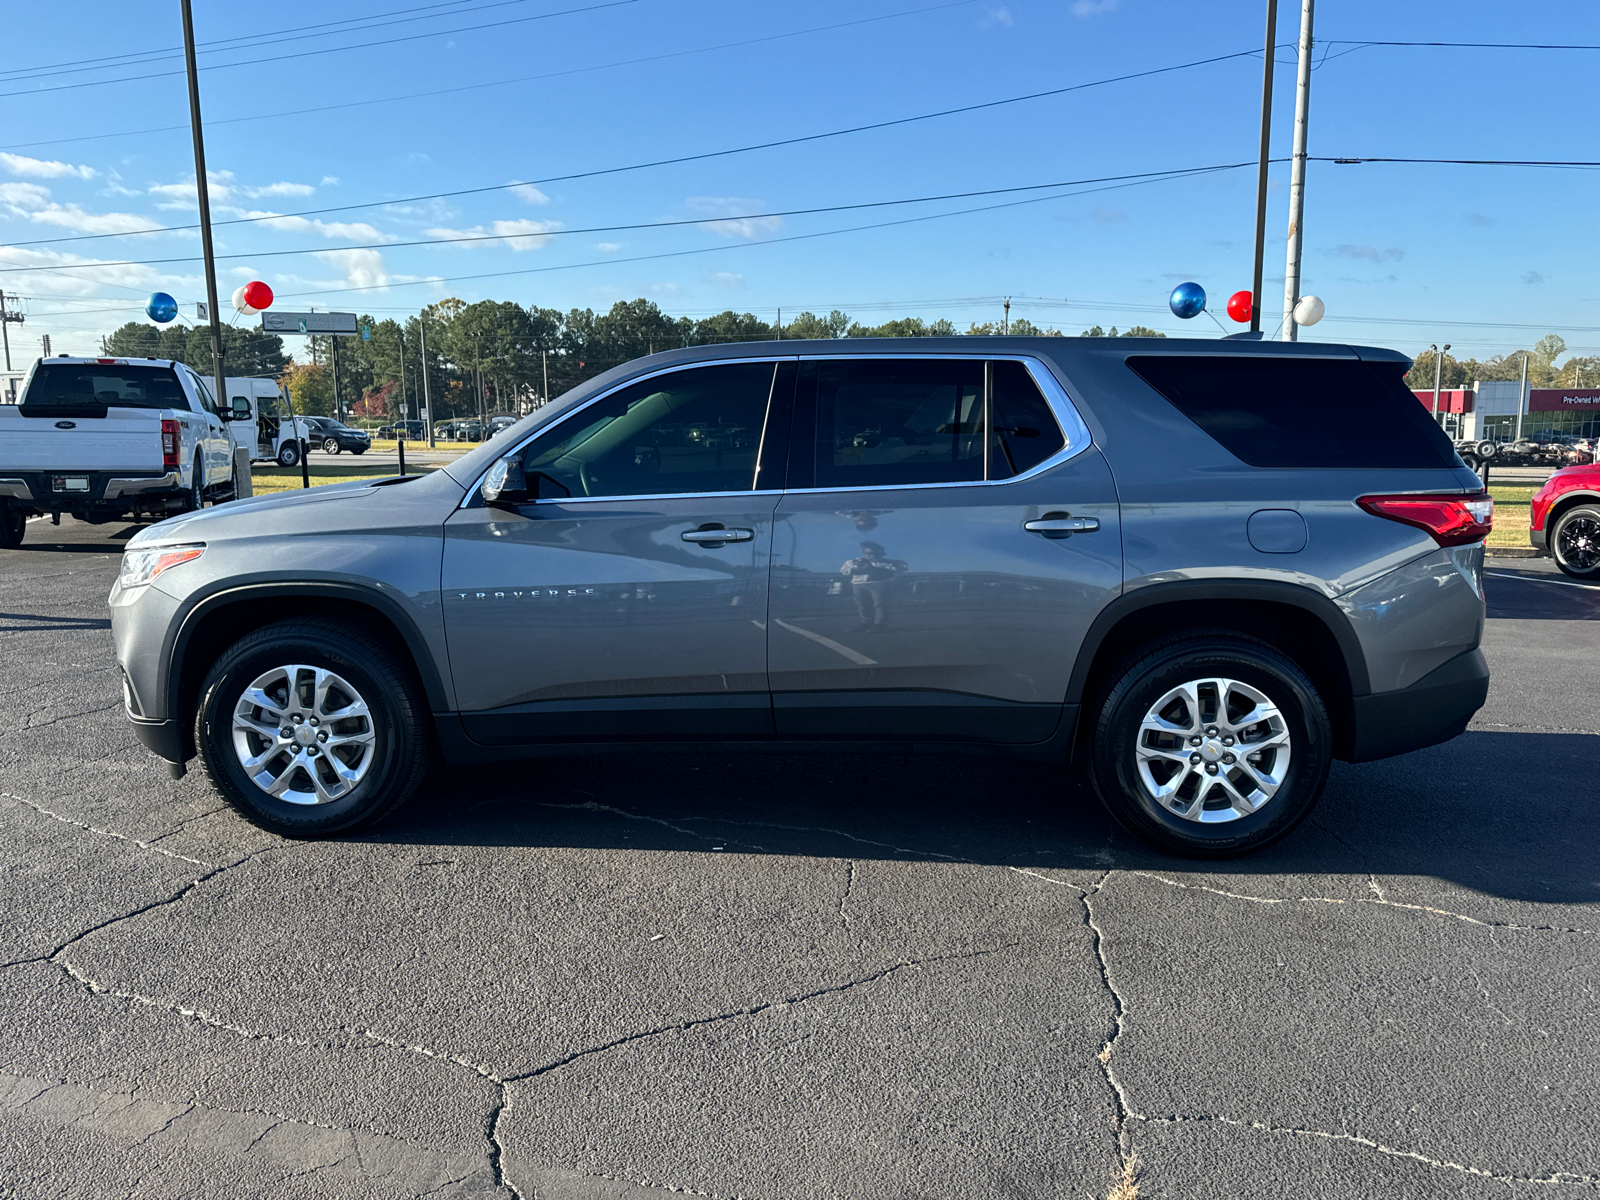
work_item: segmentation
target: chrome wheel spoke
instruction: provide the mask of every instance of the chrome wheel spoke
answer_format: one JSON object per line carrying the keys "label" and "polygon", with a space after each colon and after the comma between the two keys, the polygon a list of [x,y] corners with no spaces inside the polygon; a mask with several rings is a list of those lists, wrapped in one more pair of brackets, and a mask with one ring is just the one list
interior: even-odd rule
{"label": "chrome wheel spoke", "polygon": [[1255,686],[1222,676],[1188,681],[1168,690],[1152,703],[1140,723],[1134,755],[1137,774],[1148,795],[1166,811],[1182,819],[1207,824],[1230,822],[1254,814],[1273,799],[1287,774],[1293,744],[1287,720],[1278,705]]}
{"label": "chrome wheel spoke", "polygon": [[[326,804],[347,797],[366,777],[374,761],[377,733],[369,704],[349,682],[329,669],[303,664],[286,664],[263,673],[242,691],[232,719],[233,748],[243,771],[265,795],[279,801],[300,805]],[[284,700],[274,699],[274,693],[284,693]]]}

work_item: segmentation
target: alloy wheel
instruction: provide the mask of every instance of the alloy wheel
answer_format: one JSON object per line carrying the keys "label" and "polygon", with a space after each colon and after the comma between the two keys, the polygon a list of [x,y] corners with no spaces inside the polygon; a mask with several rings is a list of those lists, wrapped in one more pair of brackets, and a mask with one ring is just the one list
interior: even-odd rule
{"label": "alloy wheel", "polygon": [[1187,681],[1167,691],[1151,705],[1142,720],[1135,748],[1137,775],[1153,800],[1164,809],[1188,821],[1209,824],[1230,822],[1260,811],[1277,793],[1289,771],[1292,741],[1282,712],[1263,691],[1228,677]]}
{"label": "alloy wheel", "polygon": [[1557,532],[1557,552],[1562,562],[1575,570],[1587,572],[1600,566],[1600,522],[1585,512],[1564,520]]}
{"label": "alloy wheel", "polygon": [[269,796],[285,802],[304,805],[326,804],[344,798],[365,778],[375,759],[376,737],[371,709],[356,689],[342,677],[322,667],[290,663],[261,673],[241,694],[233,712],[233,749],[246,776]]}

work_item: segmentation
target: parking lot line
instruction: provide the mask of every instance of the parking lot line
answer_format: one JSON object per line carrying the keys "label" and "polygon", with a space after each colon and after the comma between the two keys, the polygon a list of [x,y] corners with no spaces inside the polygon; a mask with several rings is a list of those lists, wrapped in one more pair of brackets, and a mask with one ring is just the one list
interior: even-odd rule
{"label": "parking lot line", "polygon": [[1595,590],[1600,591],[1600,585],[1586,584],[1573,581],[1493,571],[1485,571],[1485,575],[1494,577],[1544,583],[1559,586],[1573,587],[1585,590]]}

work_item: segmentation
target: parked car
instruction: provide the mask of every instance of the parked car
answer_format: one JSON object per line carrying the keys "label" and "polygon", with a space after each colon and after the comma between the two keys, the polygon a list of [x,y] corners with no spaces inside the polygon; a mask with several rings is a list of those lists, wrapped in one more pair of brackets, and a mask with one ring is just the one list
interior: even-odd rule
{"label": "parked car", "polygon": [[311,428],[310,438],[313,445],[319,445],[325,453],[337,454],[345,449],[358,456],[370,448],[372,439],[368,431],[352,428],[333,418],[315,416],[304,418]]}
{"label": "parked car", "polygon": [[1530,542],[1535,549],[1549,553],[1560,570],[1572,578],[1590,581],[1600,579],[1600,464],[1586,463],[1557,470],[1533,495],[1531,501]]}
{"label": "parked car", "polygon": [[418,420],[402,420],[380,427],[377,432],[377,437],[381,440],[397,439],[403,434],[407,441],[425,440],[427,432],[426,422]]}
{"label": "parked car", "polygon": [[217,408],[206,382],[187,366],[170,360],[60,357],[37,360],[25,380],[17,404],[0,406],[0,548],[15,548],[23,541],[28,516],[50,514],[58,522],[63,513],[91,523],[196,510],[206,502],[231,500],[235,494],[233,454],[227,426],[231,413]]}
{"label": "parked car", "polygon": [[482,426],[477,420],[460,420],[443,423],[436,428],[436,439],[454,441],[482,441],[484,436]]}
{"label": "parked car", "polygon": [[307,419],[294,416],[289,398],[277,380],[269,378],[231,377],[226,379],[230,412],[229,434],[235,447],[248,449],[252,462],[271,462],[284,467],[293,467],[299,463],[303,446],[310,437]]}
{"label": "parked car", "polygon": [[[1487,695],[1482,568],[1493,503],[1403,383],[1409,360],[1391,351],[1325,345],[1124,339],[956,338],[703,346],[625,364],[584,383],[504,436],[427,475],[357,482],[252,500],[166,522],[133,538],[109,605],[129,713],[141,739],[179,774],[196,755],[216,788],[246,819],[293,837],[333,835],[378,821],[415,789],[435,752],[456,766],[555,753],[667,748],[1013,755],[1057,763],[1066,804],[1068,776],[1085,774],[1117,820],[1161,848],[1201,857],[1245,853],[1283,836],[1311,812],[1335,758],[1366,762],[1459,735]],[[1386,429],[1385,438],[1326,438],[1320,424],[1334,405],[1357,427]],[[686,436],[694,429],[763,431],[755,438]]]}

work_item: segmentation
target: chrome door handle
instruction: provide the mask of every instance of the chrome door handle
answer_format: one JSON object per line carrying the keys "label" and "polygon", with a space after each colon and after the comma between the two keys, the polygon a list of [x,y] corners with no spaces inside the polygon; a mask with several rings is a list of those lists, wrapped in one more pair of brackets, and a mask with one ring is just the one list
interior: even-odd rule
{"label": "chrome door handle", "polygon": [[698,529],[682,533],[681,538],[687,542],[703,544],[717,544],[753,540],[754,530],[744,529],[712,528],[714,529]]}
{"label": "chrome door handle", "polygon": [[1072,517],[1063,513],[1050,513],[1041,518],[1025,522],[1023,528],[1028,531],[1047,535],[1066,536],[1076,533],[1084,533],[1098,531],[1101,523],[1096,518],[1082,517]]}

